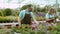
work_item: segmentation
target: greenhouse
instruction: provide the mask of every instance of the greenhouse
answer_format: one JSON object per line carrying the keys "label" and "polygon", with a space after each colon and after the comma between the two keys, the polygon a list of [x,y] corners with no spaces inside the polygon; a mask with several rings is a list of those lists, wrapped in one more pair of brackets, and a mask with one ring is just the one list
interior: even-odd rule
{"label": "greenhouse", "polygon": [[60,0],[0,0],[0,34],[60,34]]}

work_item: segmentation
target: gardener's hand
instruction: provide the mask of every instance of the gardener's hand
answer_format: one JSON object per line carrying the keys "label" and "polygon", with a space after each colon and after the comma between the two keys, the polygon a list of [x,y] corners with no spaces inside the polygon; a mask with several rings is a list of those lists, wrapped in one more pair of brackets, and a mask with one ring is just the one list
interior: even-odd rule
{"label": "gardener's hand", "polygon": [[19,16],[18,18],[18,23],[20,27],[21,25],[21,20]]}

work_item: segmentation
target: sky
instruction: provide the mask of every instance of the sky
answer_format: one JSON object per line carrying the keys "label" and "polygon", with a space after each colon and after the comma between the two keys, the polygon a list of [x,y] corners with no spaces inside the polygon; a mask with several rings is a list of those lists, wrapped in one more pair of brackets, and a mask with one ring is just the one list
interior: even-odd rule
{"label": "sky", "polygon": [[[33,4],[40,5],[40,7],[44,7],[46,5],[52,5],[56,3],[56,0],[4,0],[0,0],[0,8],[3,8],[1,9],[6,8],[12,8],[13,9],[21,7],[26,4]],[[60,4],[60,0],[58,0],[59,5]],[[18,2],[20,1],[20,3]],[[22,2],[21,3],[21,1],[22,1]]]}

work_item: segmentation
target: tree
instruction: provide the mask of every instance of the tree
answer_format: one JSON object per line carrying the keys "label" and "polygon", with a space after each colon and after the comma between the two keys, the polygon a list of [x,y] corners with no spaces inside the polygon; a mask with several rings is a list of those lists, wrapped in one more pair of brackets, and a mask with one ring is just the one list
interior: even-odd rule
{"label": "tree", "polygon": [[12,14],[11,9],[7,8],[4,10],[5,17],[6,16],[10,16]]}

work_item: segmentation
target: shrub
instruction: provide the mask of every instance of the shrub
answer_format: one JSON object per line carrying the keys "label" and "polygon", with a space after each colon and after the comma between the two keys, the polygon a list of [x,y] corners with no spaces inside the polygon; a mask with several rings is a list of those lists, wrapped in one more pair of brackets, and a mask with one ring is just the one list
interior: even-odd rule
{"label": "shrub", "polygon": [[9,8],[8,8],[4,10],[4,15],[6,16],[10,16],[12,13],[11,9]]}

